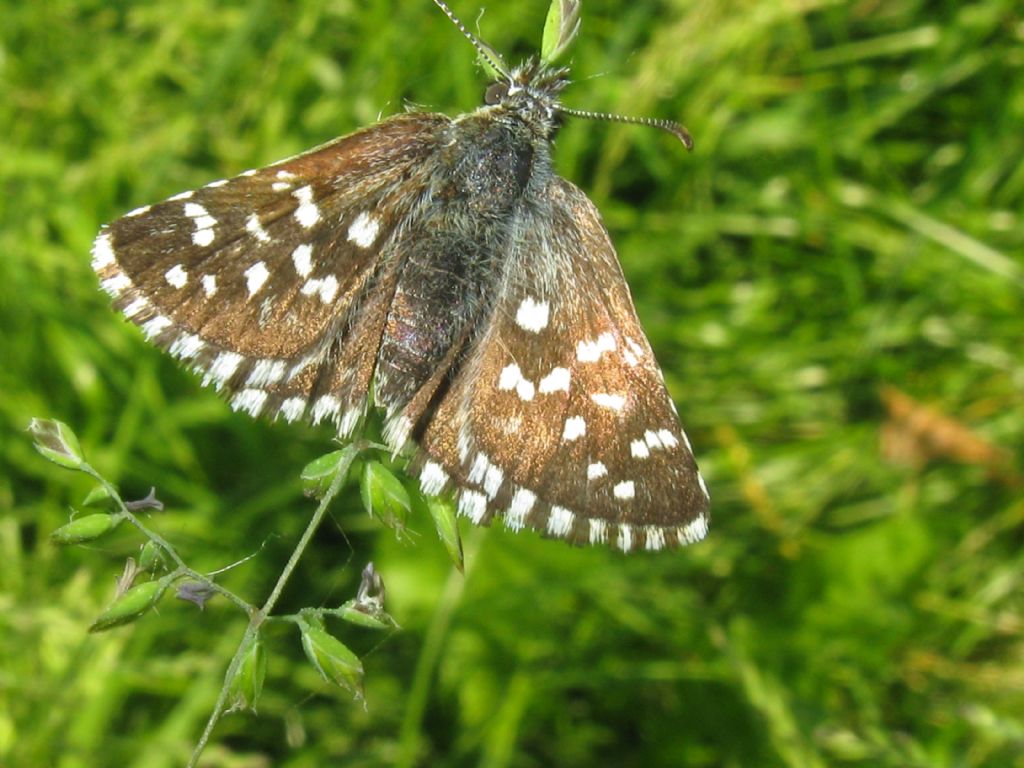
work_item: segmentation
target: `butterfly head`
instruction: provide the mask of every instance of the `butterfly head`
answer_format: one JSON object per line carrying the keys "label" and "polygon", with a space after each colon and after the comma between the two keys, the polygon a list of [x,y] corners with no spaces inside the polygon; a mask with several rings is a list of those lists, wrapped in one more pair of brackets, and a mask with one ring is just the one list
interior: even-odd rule
{"label": "butterfly head", "polygon": [[657,128],[672,134],[690,151],[693,147],[693,140],[686,128],[672,120],[634,117],[563,107],[557,97],[568,83],[567,69],[551,66],[571,44],[579,32],[581,0],[551,0],[544,30],[539,61],[531,61],[512,69],[505,66],[500,55],[493,48],[470,32],[443,0],[433,1],[477,50],[480,64],[493,75],[494,80],[485,93],[485,104],[505,111],[538,130],[542,138],[550,141],[564,116],[572,116],[588,119],[644,125]]}
{"label": "butterfly head", "polygon": [[568,83],[567,68],[550,68],[540,62],[529,61],[502,75],[489,85],[484,94],[485,105],[499,111],[514,115],[528,124],[536,127],[543,137],[550,140],[556,131],[561,120],[561,107],[558,96]]}

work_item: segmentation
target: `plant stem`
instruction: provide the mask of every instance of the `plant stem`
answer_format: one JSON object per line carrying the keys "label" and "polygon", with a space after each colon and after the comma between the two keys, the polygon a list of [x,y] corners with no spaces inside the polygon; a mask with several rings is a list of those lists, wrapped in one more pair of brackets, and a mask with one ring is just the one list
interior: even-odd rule
{"label": "plant stem", "polygon": [[310,541],[319,527],[330,504],[341,488],[353,461],[364,447],[364,442],[349,444],[344,448],[331,484],[322,498],[266,601],[260,609],[251,613],[249,623],[225,674],[225,679],[214,708],[188,763],[187,768],[195,767],[216,725],[224,713],[231,686],[238,671],[244,654],[275,606]]}
{"label": "plant stem", "polygon": [[109,495],[116,503],[121,514],[148,539],[154,542],[174,561],[180,574],[198,581],[235,604],[251,618],[255,612],[255,607],[233,592],[220,585],[205,575],[192,569],[188,566],[170,543],[159,534],[149,528],[129,509],[115,486],[107,480],[88,464],[83,463],[81,469],[102,485]]}

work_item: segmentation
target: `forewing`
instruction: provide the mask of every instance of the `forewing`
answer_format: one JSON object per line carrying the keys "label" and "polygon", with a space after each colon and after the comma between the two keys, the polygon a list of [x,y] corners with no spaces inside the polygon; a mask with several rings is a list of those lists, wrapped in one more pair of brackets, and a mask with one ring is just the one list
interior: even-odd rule
{"label": "forewing", "polygon": [[174,196],[162,203],[138,209],[100,230],[93,249],[93,266],[117,307],[153,341],[206,375],[207,380],[233,394],[232,406],[253,413],[339,419],[344,409],[338,391],[348,378],[352,390],[366,392],[376,351],[372,343],[386,312],[386,295],[390,279],[387,245],[416,210],[422,191],[414,172],[436,150],[449,119],[441,115],[409,114],[398,116],[288,160]]}
{"label": "forewing", "polygon": [[425,492],[457,488],[459,511],[481,524],[500,514],[512,530],[527,526],[576,543],[610,542],[623,551],[671,547],[703,539],[708,525],[708,494],[649,344],[639,324],[618,260],[596,208],[577,187],[557,177],[551,183],[544,205],[524,215],[495,312],[426,430],[417,467]]}

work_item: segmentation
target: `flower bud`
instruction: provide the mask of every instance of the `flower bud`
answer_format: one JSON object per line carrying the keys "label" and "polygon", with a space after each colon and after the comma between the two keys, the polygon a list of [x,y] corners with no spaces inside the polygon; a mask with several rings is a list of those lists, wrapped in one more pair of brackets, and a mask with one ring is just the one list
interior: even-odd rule
{"label": "flower bud", "polygon": [[82,503],[83,506],[105,506],[110,502],[112,497],[106,487],[102,485],[97,485],[86,496]]}
{"label": "flower bud", "polygon": [[257,704],[261,694],[266,672],[267,658],[260,635],[255,635],[242,657],[236,674],[229,687],[228,702],[230,711],[249,709],[255,712]]}
{"label": "flower bud", "polygon": [[96,513],[75,518],[70,522],[51,532],[50,537],[53,542],[61,545],[82,543],[92,541],[113,529],[120,521],[119,517],[105,513]]}
{"label": "flower bud", "polygon": [[363,603],[355,599],[351,599],[332,612],[345,621],[359,626],[376,629],[385,629],[396,627],[397,623],[384,611],[376,605]]}
{"label": "flower bud", "polygon": [[308,658],[324,680],[347,690],[358,700],[362,699],[362,682],[364,671],[360,659],[338,639],[327,633],[318,619],[308,616],[300,618],[299,625],[303,648]]}
{"label": "flower bud", "polygon": [[345,454],[345,450],[338,450],[318,457],[306,465],[300,475],[303,491],[306,495],[316,498],[320,498],[325,494],[332,483]]}
{"label": "flower bud", "polygon": [[47,459],[60,466],[70,469],[80,469],[84,463],[84,459],[77,437],[68,425],[56,420],[32,418],[28,429],[35,441],[34,445],[37,451]]}
{"label": "flower bud", "polygon": [[368,461],[364,467],[360,483],[360,490],[363,504],[367,511],[390,527],[398,531],[404,530],[411,505],[409,493],[395,475],[379,461]]}
{"label": "flower bud", "polygon": [[439,497],[426,497],[425,502],[428,511],[434,522],[438,536],[444,545],[459,572],[464,572],[464,561],[462,544],[457,522],[455,506],[450,500]]}
{"label": "flower bud", "polygon": [[133,586],[111,604],[93,623],[89,628],[90,633],[100,632],[118,626],[132,622],[146,612],[159,600],[167,585],[162,581],[150,581]]}

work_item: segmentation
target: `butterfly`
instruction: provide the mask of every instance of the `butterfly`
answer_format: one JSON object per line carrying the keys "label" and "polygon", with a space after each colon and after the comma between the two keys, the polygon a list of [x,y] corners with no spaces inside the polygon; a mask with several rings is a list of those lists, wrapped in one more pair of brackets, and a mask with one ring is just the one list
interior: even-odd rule
{"label": "butterfly", "polygon": [[671,131],[690,147],[690,137],[678,123],[578,111],[559,103],[568,70],[552,65],[579,30],[579,0],[553,0],[540,58],[512,68],[462,24],[442,0],[434,0],[495,74],[480,109],[457,117],[415,111],[396,115],[301,155],[139,208],[102,228],[93,245],[92,265],[115,306],[153,342],[196,371],[228,397],[232,407],[255,416],[334,423],[341,439],[356,436],[370,408],[384,409],[384,439],[394,452],[411,452],[409,470],[425,494],[453,493],[460,513],[480,525],[497,518],[514,531],[527,528],[577,544],[607,543],[625,552],[669,548],[701,540],[708,530],[709,495],[640,321],[601,215],[583,192],[552,170],[552,142],[564,117],[574,116],[648,124]]}

